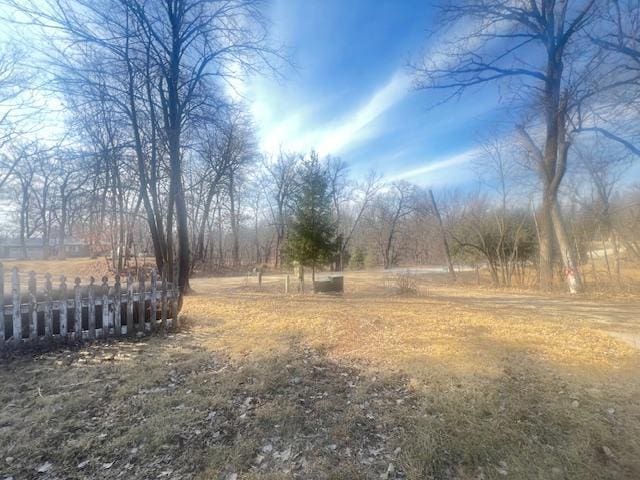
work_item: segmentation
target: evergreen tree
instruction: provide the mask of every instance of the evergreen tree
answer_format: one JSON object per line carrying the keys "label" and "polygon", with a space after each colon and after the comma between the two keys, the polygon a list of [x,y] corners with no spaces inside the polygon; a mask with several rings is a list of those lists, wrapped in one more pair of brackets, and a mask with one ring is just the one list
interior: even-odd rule
{"label": "evergreen tree", "polygon": [[332,215],[332,207],[327,168],[320,161],[316,153],[312,152],[308,160],[303,162],[300,175],[300,183],[294,205],[294,219],[291,227],[288,245],[290,257],[303,265],[312,267],[312,280],[315,280],[315,269],[317,265],[326,263],[336,251],[335,236],[336,230]]}

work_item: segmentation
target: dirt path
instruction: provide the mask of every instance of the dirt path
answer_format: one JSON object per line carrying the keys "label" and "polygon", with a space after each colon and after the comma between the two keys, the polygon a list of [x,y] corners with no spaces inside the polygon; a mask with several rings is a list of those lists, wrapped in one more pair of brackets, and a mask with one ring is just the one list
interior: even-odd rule
{"label": "dirt path", "polygon": [[464,304],[469,307],[485,310],[491,309],[495,311],[519,309],[525,311],[534,310],[547,316],[565,319],[569,316],[575,320],[588,322],[597,328],[640,349],[640,301],[593,300],[581,298],[559,297],[545,297],[533,294],[498,292],[465,291],[461,289],[443,288],[431,290],[432,295],[440,299]]}

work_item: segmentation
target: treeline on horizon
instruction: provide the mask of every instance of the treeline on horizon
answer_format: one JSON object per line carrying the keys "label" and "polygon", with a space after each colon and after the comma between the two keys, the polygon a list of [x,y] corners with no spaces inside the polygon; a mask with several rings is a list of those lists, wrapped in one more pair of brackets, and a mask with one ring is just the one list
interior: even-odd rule
{"label": "treeline on horizon", "polygon": [[[478,181],[462,191],[431,190],[406,182],[387,182],[374,172],[359,179],[350,175],[347,160],[304,152],[261,153],[248,107],[225,87],[243,74],[282,74],[289,60],[284,48],[272,46],[261,1],[180,0],[170,1],[109,0],[3,1],[5,21],[29,32],[39,46],[34,65],[17,45],[4,44],[0,58],[0,89],[6,113],[1,119],[0,194],[12,207],[11,234],[25,247],[28,238],[43,238],[44,250],[73,236],[89,242],[95,254],[108,254],[114,271],[123,270],[134,256],[146,254],[185,292],[190,274],[263,265],[285,269],[295,260],[334,269],[448,263],[447,250],[457,264],[486,267],[494,285],[536,285],[544,289],[561,279],[573,293],[581,290],[588,273],[595,282],[612,280],[622,287],[624,265],[640,261],[640,188],[626,179],[637,160],[640,8],[635,1],[534,1],[506,3],[498,0],[446,1],[441,4],[432,36],[440,50],[431,48],[409,67],[417,89],[444,92],[443,104],[452,99],[469,102],[475,89],[501,81],[501,93],[512,106],[513,125],[493,134],[487,126],[474,166]],[[63,104],[64,130],[57,139],[36,140],[24,119],[33,90],[51,94]]]}

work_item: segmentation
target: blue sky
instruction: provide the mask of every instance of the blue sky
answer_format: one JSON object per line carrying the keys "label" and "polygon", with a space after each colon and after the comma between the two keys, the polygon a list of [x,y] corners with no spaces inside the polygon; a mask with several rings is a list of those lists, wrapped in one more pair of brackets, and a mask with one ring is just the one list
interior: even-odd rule
{"label": "blue sky", "polygon": [[261,146],[272,153],[280,148],[301,151],[315,149],[322,155],[338,155],[350,165],[354,174],[358,175],[373,168],[383,173],[387,179],[404,179],[421,184],[454,184],[468,182],[474,176],[469,170],[469,161],[476,151],[479,127],[497,123],[505,116],[498,109],[496,90],[491,88],[468,94],[460,100],[430,109],[437,100],[435,92],[413,91],[410,72],[407,67],[409,60],[437,46],[428,44],[426,34],[435,13],[425,0],[276,0],[269,5],[273,37],[292,49],[296,69],[284,72],[284,79],[255,77],[246,82],[242,92],[255,118]]}

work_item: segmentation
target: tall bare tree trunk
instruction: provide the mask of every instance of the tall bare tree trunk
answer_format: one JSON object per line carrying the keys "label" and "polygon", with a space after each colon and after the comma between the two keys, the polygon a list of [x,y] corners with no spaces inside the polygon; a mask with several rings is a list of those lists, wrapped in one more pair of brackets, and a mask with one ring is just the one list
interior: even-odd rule
{"label": "tall bare tree trunk", "polygon": [[561,257],[563,262],[565,278],[570,292],[574,294],[582,291],[582,284],[578,270],[573,249],[568,237],[559,207],[557,202],[553,205],[551,213],[553,226],[557,239]]}
{"label": "tall bare tree trunk", "polygon": [[445,253],[448,265],[449,272],[453,281],[456,282],[456,276],[455,271],[450,252],[450,250],[444,227],[440,213],[436,203],[434,195],[431,189],[429,189],[429,194],[431,201],[433,209],[437,219]]}

